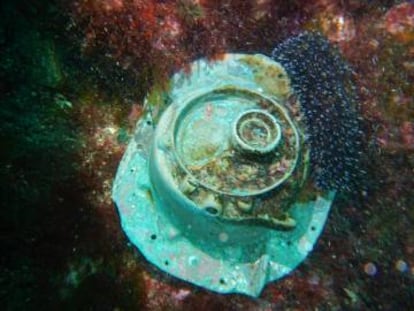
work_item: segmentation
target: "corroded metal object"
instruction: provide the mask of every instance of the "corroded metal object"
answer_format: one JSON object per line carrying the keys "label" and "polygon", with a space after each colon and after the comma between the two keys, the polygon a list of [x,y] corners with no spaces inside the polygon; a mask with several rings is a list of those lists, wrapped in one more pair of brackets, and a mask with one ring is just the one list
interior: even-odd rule
{"label": "corroded metal object", "polygon": [[236,292],[257,296],[266,283],[278,279],[293,270],[310,252],[323,227],[334,196],[334,191],[317,192],[308,178],[310,149],[306,142],[306,132],[301,111],[301,104],[292,90],[290,80],[284,68],[278,63],[263,55],[226,54],[223,59],[212,62],[201,60],[194,62],[189,73],[179,72],[172,77],[169,90],[153,92],[146,99],[144,115],[137,125],[136,133],[130,143],[118,170],[113,189],[113,197],[118,207],[123,229],[148,260],[166,272],[197,285],[222,293]]}

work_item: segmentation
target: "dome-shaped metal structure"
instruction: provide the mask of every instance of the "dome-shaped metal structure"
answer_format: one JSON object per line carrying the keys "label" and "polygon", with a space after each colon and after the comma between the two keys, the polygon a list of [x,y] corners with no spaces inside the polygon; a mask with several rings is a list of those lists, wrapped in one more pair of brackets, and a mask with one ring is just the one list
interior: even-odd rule
{"label": "dome-shaped metal structure", "polygon": [[122,226],[127,235],[148,260],[163,270],[181,279],[221,293],[238,292],[257,297],[265,284],[287,274],[306,258],[324,226],[334,195],[334,191],[318,191],[308,179],[310,147],[306,139],[307,134],[301,110],[301,102],[293,92],[289,76],[280,64],[263,55],[226,54],[222,59],[214,61],[198,60],[192,64],[189,72],[179,72],[171,79],[168,90],[154,92],[146,98],[144,114],[122,160],[114,183],[113,196],[119,211]]}

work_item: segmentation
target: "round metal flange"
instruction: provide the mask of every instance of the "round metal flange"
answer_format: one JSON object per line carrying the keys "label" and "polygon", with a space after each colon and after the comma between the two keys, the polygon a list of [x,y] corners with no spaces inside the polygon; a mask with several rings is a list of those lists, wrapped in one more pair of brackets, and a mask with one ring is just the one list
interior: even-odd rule
{"label": "round metal flange", "polygon": [[179,72],[172,78],[169,90],[156,92],[147,97],[144,117],[138,122],[136,132],[120,164],[114,184],[113,197],[119,210],[122,226],[127,235],[149,261],[170,274],[203,287],[222,293],[236,292],[257,296],[265,284],[287,274],[306,258],[323,227],[334,196],[334,192],[317,193],[308,182],[309,148],[305,141],[306,131],[301,118],[299,101],[293,101],[289,78],[281,65],[262,55],[226,54],[223,59],[213,62],[199,60],[193,63],[190,73]]}
{"label": "round metal flange", "polygon": [[267,154],[275,149],[280,142],[282,129],[275,117],[264,110],[253,109],[244,112],[235,120],[233,127],[233,139],[236,148],[238,148],[243,152],[261,155]]}

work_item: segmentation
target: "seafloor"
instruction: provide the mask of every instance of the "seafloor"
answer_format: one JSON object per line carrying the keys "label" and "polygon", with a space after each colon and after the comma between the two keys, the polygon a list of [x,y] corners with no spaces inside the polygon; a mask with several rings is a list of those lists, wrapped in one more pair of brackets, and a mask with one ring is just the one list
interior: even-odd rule
{"label": "seafloor", "polygon": [[[414,310],[414,5],[412,1],[254,0],[122,0],[14,1],[1,1],[0,30],[0,128],[1,224],[0,299],[3,310]],[[168,276],[150,265],[128,241],[121,228],[117,211],[111,199],[111,186],[118,165],[142,109],[143,98],[151,88],[161,87],[172,73],[199,57],[215,58],[225,51],[270,53],[278,43],[305,30],[320,31],[339,49],[352,68],[359,98],[358,105],[364,134],[362,170],[366,172],[357,189],[338,195],[323,233],[310,256],[288,277],[267,285],[258,299],[235,294],[221,295],[191,285]]]}

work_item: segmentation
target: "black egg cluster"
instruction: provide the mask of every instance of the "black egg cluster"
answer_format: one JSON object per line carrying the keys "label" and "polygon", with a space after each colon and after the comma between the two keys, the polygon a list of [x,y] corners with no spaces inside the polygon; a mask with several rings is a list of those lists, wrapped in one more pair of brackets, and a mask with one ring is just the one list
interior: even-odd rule
{"label": "black egg cluster", "polygon": [[313,177],[317,185],[324,189],[334,189],[341,190],[346,189],[355,184],[360,175],[359,161],[361,148],[361,140],[362,134],[357,113],[355,107],[355,93],[350,76],[350,69],[341,58],[338,52],[334,50],[327,40],[319,34],[307,32],[291,38],[276,47],[272,54],[272,58],[284,66],[291,79],[293,88],[299,97],[306,124],[308,139],[311,149],[310,157]]}

